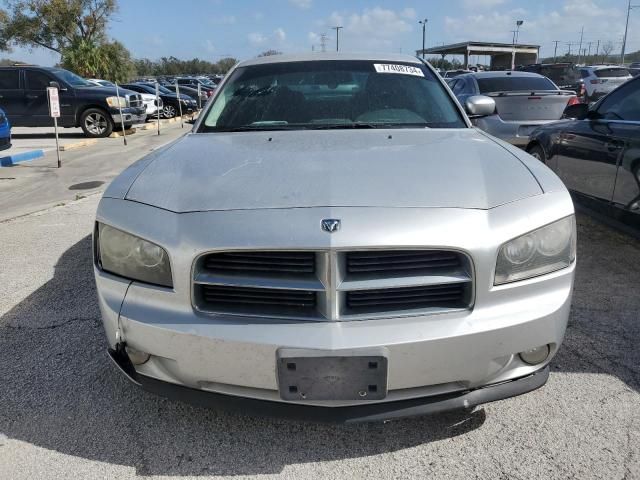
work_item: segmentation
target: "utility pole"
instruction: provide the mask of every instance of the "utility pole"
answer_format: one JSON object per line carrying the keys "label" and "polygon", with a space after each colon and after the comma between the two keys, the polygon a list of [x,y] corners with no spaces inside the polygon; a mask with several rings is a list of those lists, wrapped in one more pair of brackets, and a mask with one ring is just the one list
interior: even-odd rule
{"label": "utility pole", "polygon": [[595,63],[598,63],[598,57],[600,44],[600,40],[598,40],[597,43],[595,57]]}
{"label": "utility pole", "polygon": [[588,52],[586,56],[586,62],[588,62],[588,59],[591,55],[591,44],[592,46],[593,42],[588,42]]}
{"label": "utility pole", "polygon": [[578,54],[578,64],[581,63],[582,52],[582,48],[584,29],[584,25],[581,30],[581,34],[580,38]]}
{"label": "utility pole", "polygon": [[331,28],[336,31],[336,52],[339,52],[339,33],[340,29],[345,28],[342,26],[336,26]]}
{"label": "utility pole", "polygon": [[426,25],[428,21],[428,19],[426,18],[420,21],[417,23],[422,24],[422,55],[423,61],[425,58],[426,38]]}
{"label": "utility pole", "polygon": [[557,51],[558,43],[561,41],[557,40],[552,41],[555,43],[554,50],[554,63],[557,63]]}
{"label": "utility pole", "polygon": [[632,9],[640,7],[640,5],[631,5],[631,0],[628,0],[628,5],[625,30],[622,46],[621,53],[621,64],[625,65],[624,64],[625,58],[625,54],[627,38],[628,29],[629,21],[630,14]]}

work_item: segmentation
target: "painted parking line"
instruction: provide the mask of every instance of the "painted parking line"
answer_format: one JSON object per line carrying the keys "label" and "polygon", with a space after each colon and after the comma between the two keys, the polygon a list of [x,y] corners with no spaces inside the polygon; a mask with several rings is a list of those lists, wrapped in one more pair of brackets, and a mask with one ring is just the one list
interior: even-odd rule
{"label": "painted parking line", "polygon": [[44,152],[41,148],[37,150],[35,150],[4,156],[0,156],[0,167],[9,167],[19,163],[34,160],[40,158],[44,156]]}

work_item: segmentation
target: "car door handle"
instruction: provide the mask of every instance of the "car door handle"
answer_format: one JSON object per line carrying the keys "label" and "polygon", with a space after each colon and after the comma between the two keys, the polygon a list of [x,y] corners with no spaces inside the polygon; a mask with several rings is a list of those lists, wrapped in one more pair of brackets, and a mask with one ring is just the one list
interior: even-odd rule
{"label": "car door handle", "polygon": [[615,141],[615,140],[605,144],[606,149],[611,152],[624,148],[624,142],[620,141]]}

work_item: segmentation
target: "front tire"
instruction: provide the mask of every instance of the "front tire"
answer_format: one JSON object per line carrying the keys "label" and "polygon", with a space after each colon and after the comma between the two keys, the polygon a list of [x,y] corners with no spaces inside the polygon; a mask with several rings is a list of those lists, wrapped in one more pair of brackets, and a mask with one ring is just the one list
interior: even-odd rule
{"label": "front tire", "polygon": [[542,147],[538,144],[534,144],[527,149],[527,152],[535,158],[542,162],[542,163],[546,163],[546,155]]}
{"label": "front tire", "polygon": [[80,119],[80,125],[85,135],[90,138],[102,138],[107,137],[112,133],[114,126],[111,116],[104,110],[97,108],[90,108],[83,112]]}
{"label": "front tire", "polygon": [[164,106],[162,111],[163,117],[168,119],[173,118],[178,115],[177,114],[177,110],[175,106],[168,104],[164,105]]}

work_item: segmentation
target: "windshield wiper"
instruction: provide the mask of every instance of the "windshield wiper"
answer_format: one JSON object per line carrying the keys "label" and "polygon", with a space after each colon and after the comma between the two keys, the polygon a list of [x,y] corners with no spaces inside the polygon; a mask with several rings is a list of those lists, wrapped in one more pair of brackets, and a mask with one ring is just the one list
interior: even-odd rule
{"label": "windshield wiper", "polygon": [[211,127],[207,128],[206,132],[226,132],[224,133],[233,132],[261,131],[272,131],[289,130],[293,129],[293,127],[281,125],[265,126],[258,126],[244,125],[246,126],[224,127]]}
{"label": "windshield wiper", "polygon": [[357,122],[359,123],[332,124],[316,124],[305,126],[306,129],[319,130],[342,129],[371,129],[380,128],[378,124]]}

